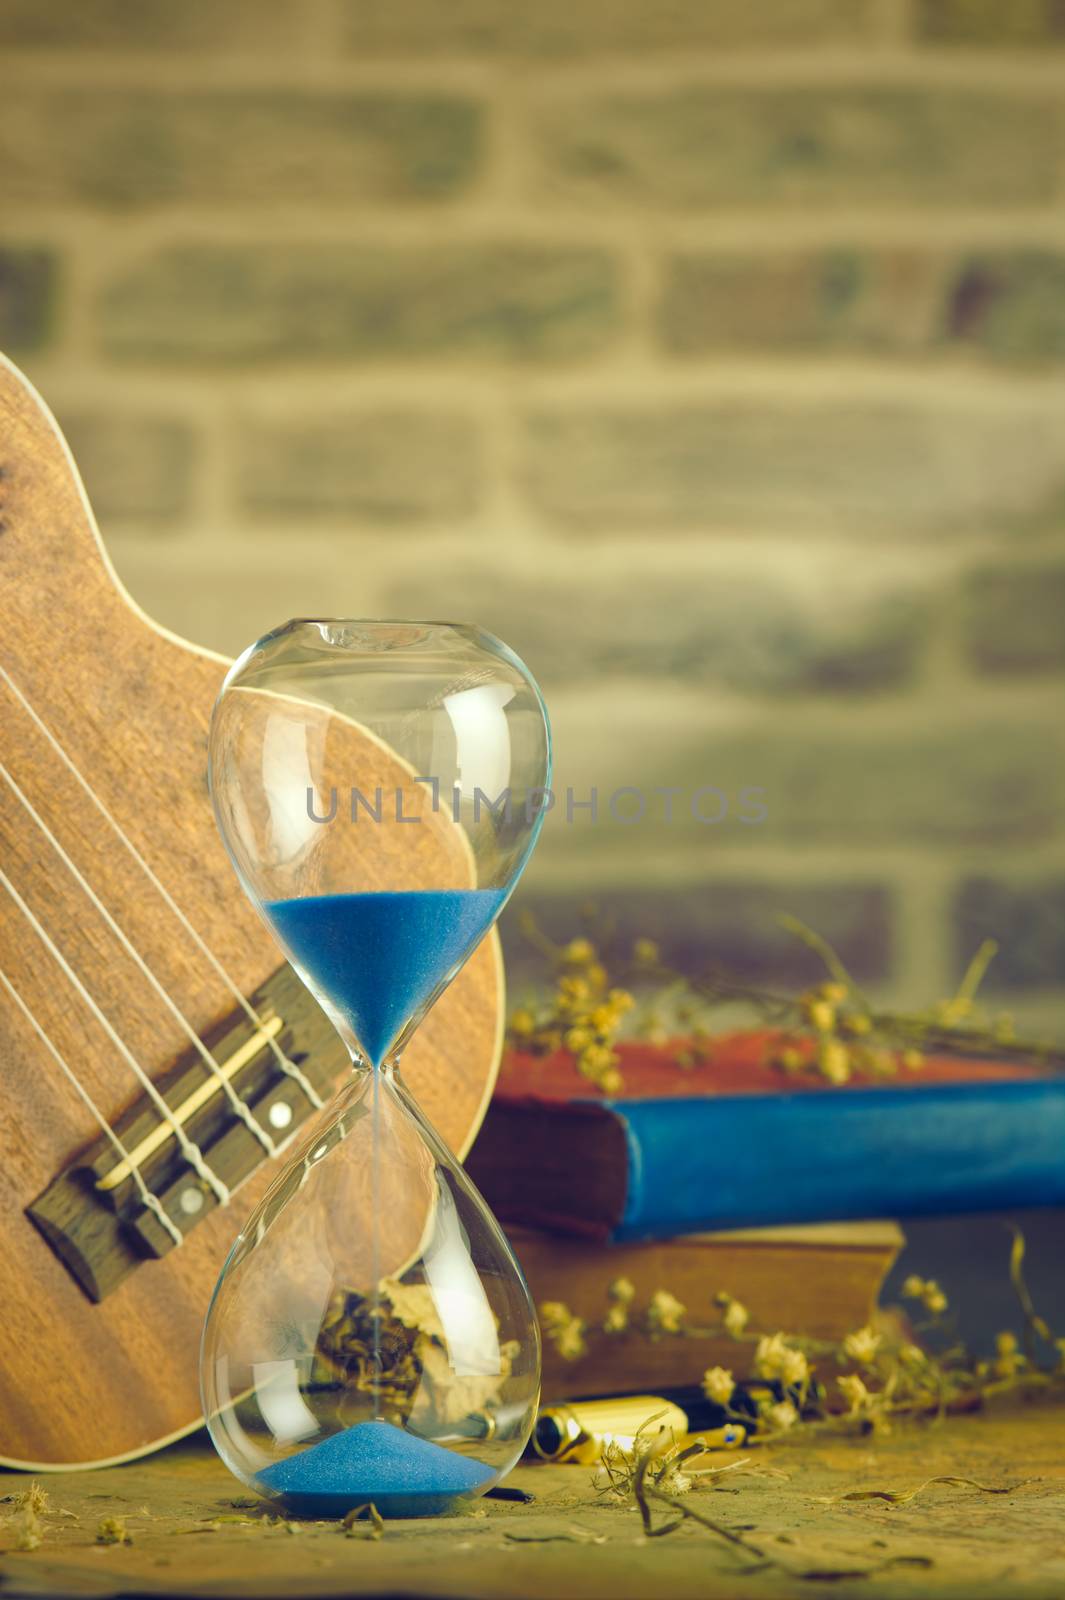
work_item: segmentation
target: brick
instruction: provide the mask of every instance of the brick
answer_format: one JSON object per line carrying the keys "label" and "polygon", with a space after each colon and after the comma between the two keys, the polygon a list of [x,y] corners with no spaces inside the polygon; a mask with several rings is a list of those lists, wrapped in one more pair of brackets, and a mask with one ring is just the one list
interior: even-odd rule
{"label": "brick", "polygon": [[244,505],[254,513],[341,514],[358,520],[401,521],[422,518],[463,517],[474,509],[478,496],[478,443],[475,429],[467,418],[406,412],[380,412],[291,421],[254,421],[245,423],[237,442],[238,494]]}
{"label": "brick", "polygon": [[539,193],[582,203],[667,209],[729,206],[830,207],[1021,205],[1051,202],[1056,194],[1060,136],[1056,95],[1029,91],[1021,95],[969,89],[869,87],[728,88],[696,87],[658,93],[554,94],[534,112],[532,134],[538,146],[539,170],[534,181]]}
{"label": "brick", "polygon": [[1055,251],[1030,250],[1011,252],[977,252],[957,263],[944,297],[938,337],[942,344],[974,347],[997,359],[1023,361],[1065,360],[1065,256]]}
{"label": "brick", "polygon": [[[595,939],[598,929],[611,930],[603,945],[623,959],[637,938],[655,939],[667,964],[693,975],[716,966],[762,983],[804,987],[824,978],[823,963],[797,939],[780,928],[776,915],[786,910],[825,937],[861,982],[879,982],[890,976],[894,948],[893,903],[887,887],[865,881],[843,884],[767,882],[715,875],[680,892],[658,889],[611,889],[600,894],[520,891],[501,921],[509,989],[516,1000],[526,986],[543,986],[551,979],[541,954],[532,947],[519,926],[520,914],[530,912],[549,937],[560,943],[585,932]],[[589,900],[595,909],[595,918],[588,918]]]}
{"label": "brick", "polygon": [[169,418],[124,414],[94,414],[61,415],[61,424],[82,475],[89,498],[102,526],[113,520],[167,522],[188,509],[195,450],[192,432],[184,423]]}
{"label": "brick", "polygon": [[58,274],[56,260],[51,252],[41,248],[11,246],[0,248],[0,348],[12,354],[36,351],[47,341],[52,327]]}
{"label": "brick", "polygon": [[787,406],[738,398],[726,404],[532,413],[525,421],[522,479],[534,506],[561,526],[575,529],[646,532],[655,528],[766,527],[798,533],[887,527],[896,535],[971,529],[974,523],[1033,516],[1061,498],[1065,476],[1065,437],[1050,407],[1002,413],[937,406],[934,411],[887,403],[816,403]]}
{"label": "brick", "polygon": [[297,44],[303,29],[303,5],[300,0],[228,0],[221,6],[214,0],[135,0],[79,0],[75,6],[51,6],[36,0],[0,0],[0,47],[15,49],[105,50],[110,53],[149,50],[263,51]]}
{"label": "brick", "polygon": [[184,200],[234,206],[288,203],[394,201],[443,198],[465,189],[477,165],[481,118],[476,103],[465,97],[432,93],[241,91],[8,88],[0,102],[0,203],[28,206],[79,204],[113,207],[156,205]]}
{"label": "brick", "polygon": [[915,0],[915,30],[918,37],[933,43],[960,45],[988,45],[1014,47],[1059,44],[1065,41],[1065,7],[1060,0]]}
{"label": "brick", "polygon": [[642,0],[584,0],[578,5],[546,0],[535,6],[510,6],[503,0],[451,0],[445,7],[436,0],[345,0],[344,13],[347,46],[361,57],[398,56],[438,56],[601,57],[609,55],[752,47],[763,48],[868,39],[875,22],[872,0],[759,0],[758,7],[734,4],[734,0],[673,0],[667,5],[648,5]]}
{"label": "brick", "polygon": [[964,593],[965,645],[971,664],[980,672],[1005,674],[1060,670],[1065,664],[1065,565],[991,566],[970,574]]}
{"label": "brick", "polygon": [[350,556],[336,540],[244,540],[209,535],[208,539],[194,542],[183,537],[157,541],[121,536],[108,539],[108,548],[123,582],[148,615],[183,638],[232,656],[291,616],[352,615],[368,609],[365,585]]}
{"label": "brick", "polygon": [[875,352],[917,349],[931,343],[944,266],[928,253],[895,249],[878,253],[841,248],[808,252],[681,254],[669,260],[657,318],[662,342],[671,353],[695,356],[721,349],[819,349],[839,347]]}
{"label": "brick", "polygon": [[1043,876],[1036,880],[1005,882],[983,877],[970,878],[960,889],[955,906],[955,965],[959,978],[982,941],[992,937],[1000,946],[983,985],[989,991],[1012,992],[1039,987],[1059,988],[1065,964],[1065,879]]}
{"label": "brick", "polygon": [[[685,880],[745,852],[818,844],[840,850],[884,844],[901,847],[979,847],[1011,843],[1027,845],[1056,836],[1065,806],[1065,736],[1059,718],[1015,717],[873,723],[867,715],[831,727],[813,718],[767,717],[753,713],[735,729],[712,719],[713,700],[686,685],[654,686],[653,704],[643,707],[634,693],[593,686],[551,700],[556,736],[556,789],[586,797],[592,785],[599,791],[599,819],[584,812],[567,823],[560,807],[548,820],[552,851],[589,866],[609,860],[636,874],[639,860],[684,859]],[[647,795],[643,820],[629,824],[609,816],[608,796],[631,785]],[[670,820],[659,786],[677,787]],[[767,808],[764,820],[743,821],[760,801]],[[694,800],[702,789],[718,791]]]}
{"label": "brick", "polygon": [[441,357],[535,359],[591,353],[607,344],[620,319],[615,265],[604,251],[533,246],[443,245],[437,248],[387,248],[354,244],[319,247],[284,245],[268,251],[245,246],[180,246],[160,251],[118,276],[105,290],[99,307],[102,338],[107,351],[115,356],[165,361]]}
{"label": "brick", "polygon": [[1065,256],[1049,250],[977,252],[954,256],[917,249],[864,250],[837,248],[819,251],[682,253],[668,261],[657,320],[662,343],[671,353],[694,357],[721,349],[813,350],[839,348],[873,353],[970,348],[1000,361],[1041,362],[1065,360]]}
{"label": "brick", "polygon": [[515,648],[547,686],[620,676],[658,682],[675,677],[691,683],[786,695],[808,690],[844,694],[870,692],[908,682],[920,658],[930,622],[928,600],[893,579],[853,591],[828,569],[811,582],[787,583],[762,570],[737,572],[665,561],[657,573],[603,560],[594,573],[595,604],[582,608],[579,626],[574,626],[572,576],[545,577],[541,569],[506,574],[466,569],[452,561],[442,573],[403,570],[386,590],[386,610],[393,615],[443,614],[476,619]]}

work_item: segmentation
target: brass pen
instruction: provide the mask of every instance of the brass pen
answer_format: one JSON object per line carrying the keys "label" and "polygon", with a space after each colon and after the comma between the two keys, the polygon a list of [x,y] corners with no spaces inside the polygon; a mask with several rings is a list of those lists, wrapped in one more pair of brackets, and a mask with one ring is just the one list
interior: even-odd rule
{"label": "brass pen", "polygon": [[609,1442],[628,1452],[632,1449],[638,1432],[643,1439],[669,1433],[678,1443],[701,1439],[710,1448],[738,1448],[746,1442],[747,1428],[736,1423],[704,1428],[699,1425],[703,1415],[708,1422],[718,1420],[721,1408],[708,1404],[696,1390],[677,1399],[647,1395],[569,1402],[540,1409],[531,1439],[533,1452],[544,1461],[589,1465],[598,1462]]}

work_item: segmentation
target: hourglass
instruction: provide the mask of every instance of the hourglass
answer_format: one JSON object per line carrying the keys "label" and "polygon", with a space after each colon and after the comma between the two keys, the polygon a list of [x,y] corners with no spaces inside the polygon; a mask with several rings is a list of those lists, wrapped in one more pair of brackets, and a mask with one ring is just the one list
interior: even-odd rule
{"label": "hourglass", "polygon": [[326,1011],[351,1053],[352,1075],[294,1152],[232,1248],[209,1308],[200,1356],[204,1411],[220,1456],[246,1485],[296,1514],[330,1517],[372,1502],[383,1516],[435,1515],[489,1489],[512,1466],[529,1438],[539,1394],[540,1350],[535,1313],[514,1257],[491,1213],[406,1090],[398,1062],[419,1022],[492,925],[522,871],[542,823],[550,771],[550,733],[540,693],[522,661],[491,635],[461,624],[298,619],[265,636],[239,659],[225,680],[210,728],[210,782],[218,825],[242,883],[299,975]]}

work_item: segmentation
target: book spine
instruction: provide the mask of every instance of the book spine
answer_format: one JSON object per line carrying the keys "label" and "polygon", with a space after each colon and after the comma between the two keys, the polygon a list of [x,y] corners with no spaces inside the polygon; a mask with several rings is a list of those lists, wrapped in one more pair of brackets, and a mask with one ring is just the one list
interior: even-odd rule
{"label": "book spine", "polygon": [[663,1238],[683,1232],[880,1216],[902,1217],[1065,1203],[1065,1079],[1013,1083],[827,1091],[816,1095],[736,1096],[604,1103],[621,1124],[627,1142],[629,1175],[625,1209],[611,1237],[617,1241]]}

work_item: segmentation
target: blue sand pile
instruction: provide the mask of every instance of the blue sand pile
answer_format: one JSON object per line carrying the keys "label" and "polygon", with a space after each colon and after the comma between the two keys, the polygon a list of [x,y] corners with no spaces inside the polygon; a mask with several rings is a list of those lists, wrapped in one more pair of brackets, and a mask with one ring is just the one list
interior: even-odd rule
{"label": "blue sand pile", "polygon": [[478,940],[501,907],[506,892],[486,889],[369,892],[288,899],[266,903],[263,907],[300,966],[346,1018],[371,1063],[377,1066],[405,1023]]}
{"label": "blue sand pile", "polygon": [[488,1482],[495,1474],[486,1464],[457,1454],[384,1421],[368,1421],[353,1426],[300,1453],[269,1466],[258,1474],[255,1482],[269,1495],[281,1498],[287,1508],[299,1514],[315,1517],[341,1516],[360,1504],[372,1502],[384,1517],[411,1517],[437,1515],[450,1509],[455,1499]]}

